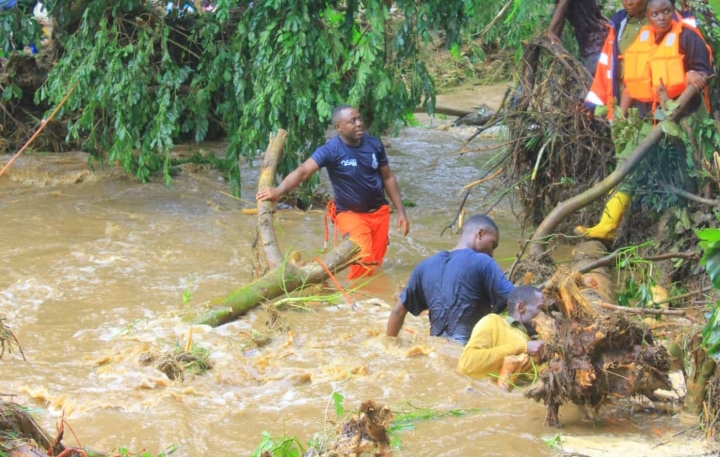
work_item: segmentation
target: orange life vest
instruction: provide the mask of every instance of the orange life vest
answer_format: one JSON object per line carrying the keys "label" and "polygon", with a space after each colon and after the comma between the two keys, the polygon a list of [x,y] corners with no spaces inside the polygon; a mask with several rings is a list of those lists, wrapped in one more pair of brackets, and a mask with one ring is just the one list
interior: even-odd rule
{"label": "orange life vest", "polygon": [[[617,72],[614,67],[618,64],[618,60],[624,57],[616,55],[617,49],[617,35],[619,32],[617,23],[612,21],[606,25],[609,30],[601,52],[592,84],[589,91],[584,100],[585,104],[590,107],[597,106],[605,106],[607,109],[607,120],[613,121],[613,111],[615,99],[620,97],[620,94],[616,94],[617,86],[617,82],[613,80]],[[702,34],[698,28],[694,16],[686,17],[678,15],[677,19],[681,18],[686,27],[695,31],[702,39]],[[623,20],[627,19],[626,15]]]}
{"label": "orange life vest", "polygon": [[664,86],[670,98],[674,99],[681,95],[687,86],[686,73],[683,61],[684,57],[680,49],[680,35],[685,27],[702,37],[697,29],[681,21],[673,21],[672,26],[660,43],[656,44],[656,36],[654,30],[651,26],[646,26],[641,29],[636,39],[624,54],[624,83],[627,91],[632,98],[639,101],[656,103],[658,99],[657,91],[660,86]]}
{"label": "orange life vest", "polygon": [[593,105],[602,106],[606,106],[608,110],[608,119],[612,120],[613,99],[615,98],[613,83],[613,66],[616,28],[607,23],[608,30],[608,34],[604,43],[596,68],[595,74],[589,91],[585,98],[585,102]]}

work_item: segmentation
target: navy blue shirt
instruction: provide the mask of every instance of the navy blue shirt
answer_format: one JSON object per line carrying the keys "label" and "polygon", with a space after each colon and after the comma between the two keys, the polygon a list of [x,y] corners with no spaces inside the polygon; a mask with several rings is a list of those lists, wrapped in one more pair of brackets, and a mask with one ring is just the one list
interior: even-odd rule
{"label": "navy blue shirt", "polygon": [[360,144],[356,147],[347,145],[337,135],[315,150],[311,157],[319,167],[326,167],[332,184],[335,201],[338,211],[371,212],[388,203],[385,197],[385,190],[379,167],[388,164],[386,152],[380,140],[368,134],[363,134]]}
{"label": "navy blue shirt", "polygon": [[406,309],[415,316],[428,309],[431,326],[431,335],[447,337],[466,344],[476,323],[483,317],[492,312],[500,312],[506,308],[507,297],[514,287],[506,277],[493,258],[485,254],[478,253],[470,249],[462,249],[451,251],[442,251],[423,261],[415,268],[400,299]]}

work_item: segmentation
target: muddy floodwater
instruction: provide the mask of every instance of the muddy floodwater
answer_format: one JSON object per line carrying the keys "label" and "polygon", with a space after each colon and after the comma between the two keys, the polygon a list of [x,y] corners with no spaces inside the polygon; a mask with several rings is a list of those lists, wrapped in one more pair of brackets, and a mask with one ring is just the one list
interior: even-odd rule
{"label": "muddy floodwater", "polygon": [[[474,381],[454,373],[460,345],[428,336],[428,319],[409,316],[398,340],[383,336],[390,307],[373,304],[359,306],[310,304],[307,311],[285,309],[280,312],[288,327],[262,348],[247,345],[248,334],[265,329],[269,314],[263,308],[218,329],[193,325],[193,344],[206,348],[215,367],[205,374],[172,381],[155,368],[139,364],[141,353],[185,346],[191,325],[183,320],[194,309],[246,283],[250,279],[255,218],[240,211],[253,205],[222,194],[230,190],[218,171],[186,165],[169,189],[159,180],[143,185],[113,169],[88,170],[84,153],[23,155],[0,181],[0,316],[19,338],[28,361],[9,356],[0,361],[0,395],[33,408],[40,423],[51,432],[63,413],[83,445],[107,451],[120,447],[157,453],[174,444],[178,456],[249,456],[264,432],[297,436],[303,443],[336,419],[330,396],[334,390],[342,394],[348,411],[370,398],[403,413],[419,407],[438,411],[465,410],[465,416],[442,415],[397,434],[400,444],[396,456],[560,456],[564,451],[545,442],[557,436],[567,452],[589,455],[696,455],[705,452],[701,439],[675,417],[653,412],[634,412],[624,403],[604,409],[606,419],[600,424],[585,423],[574,405],[561,407],[562,430],[543,427],[544,406],[523,398],[521,391],[504,393],[488,381]],[[407,210],[412,227],[406,239],[393,232],[383,273],[352,298],[359,301],[376,296],[389,305],[419,260],[456,242],[454,231],[439,234],[452,220],[461,198],[457,195],[464,185],[483,176],[482,165],[490,154],[457,155],[465,135],[422,128],[409,128],[387,140],[389,156],[404,197],[417,205]],[[282,210],[275,215],[280,247],[312,258],[323,245],[323,211]],[[508,269],[523,234],[508,206],[491,212],[502,231],[496,258]],[[243,167],[243,197],[252,201],[260,159]],[[475,189],[467,204],[468,215],[481,207],[486,187]],[[66,444],[74,444],[74,437],[65,431]],[[222,152],[223,144],[203,146]]]}

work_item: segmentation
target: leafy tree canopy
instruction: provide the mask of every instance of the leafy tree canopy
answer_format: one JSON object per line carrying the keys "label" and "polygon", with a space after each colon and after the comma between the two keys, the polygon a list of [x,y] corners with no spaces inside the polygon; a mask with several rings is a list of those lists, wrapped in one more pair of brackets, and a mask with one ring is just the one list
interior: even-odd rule
{"label": "leafy tree canopy", "polygon": [[[146,181],[154,170],[164,169],[169,183],[170,148],[176,143],[227,134],[229,145],[226,162],[234,192],[240,188],[239,158],[251,159],[266,146],[268,133],[285,127],[290,133],[280,173],[287,173],[321,143],[334,106],[345,103],[358,106],[376,134],[410,118],[413,109],[420,104],[431,112],[434,102],[434,83],[418,53],[423,43],[430,40],[431,32],[442,32],[449,48],[493,20],[508,2],[504,0],[398,0],[394,1],[326,0],[217,0],[214,14],[184,14],[182,5],[194,3],[186,0],[166,16],[164,1],[120,0],[51,0],[44,2],[55,27],[53,43],[57,51],[57,62],[35,99],[51,106],[59,103],[75,82],[78,86],[60,113],[68,123],[70,140],[83,144],[84,148]],[[36,1],[18,0],[18,8],[0,12],[0,39],[6,55],[20,43],[41,42],[41,28],[30,16]],[[538,15],[547,15],[547,8],[537,8],[540,4],[512,0],[511,15],[485,38],[508,47],[539,27]],[[512,25],[517,19],[534,24],[523,28]],[[509,42],[503,30],[514,30]],[[7,98],[20,95],[10,90]]]}
{"label": "leafy tree canopy", "polygon": [[[75,1],[51,0],[45,4],[56,25],[56,43],[62,52],[44,87],[36,94],[36,100],[57,104],[76,81],[79,85],[61,112],[69,121],[69,139],[85,142],[86,147],[145,180],[153,170],[169,165],[169,152],[176,142],[190,139],[201,142],[213,128],[229,135],[228,161],[231,181],[236,191],[239,184],[238,158],[250,159],[266,145],[268,133],[285,127],[290,133],[285,161],[279,171],[288,172],[322,141],[333,106],[343,103],[356,105],[372,123],[371,130],[380,133],[399,119],[407,118],[419,103],[432,110],[433,82],[417,54],[422,40],[429,38],[430,26],[445,28],[452,40],[456,40],[467,10],[463,1],[434,0],[423,2],[401,0],[394,3],[401,14],[391,15],[385,2],[308,0],[269,0],[261,1],[219,0],[214,14],[186,14],[179,8],[166,15],[163,4],[134,0]],[[15,33],[15,40],[38,40],[39,27],[21,23],[27,10],[3,12],[9,29],[30,31],[24,35]]]}

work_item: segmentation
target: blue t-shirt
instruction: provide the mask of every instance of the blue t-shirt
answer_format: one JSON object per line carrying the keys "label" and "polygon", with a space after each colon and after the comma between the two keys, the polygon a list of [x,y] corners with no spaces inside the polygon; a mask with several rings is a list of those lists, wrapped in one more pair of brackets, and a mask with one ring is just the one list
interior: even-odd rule
{"label": "blue t-shirt", "polygon": [[388,203],[385,197],[385,190],[379,167],[389,164],[386,153],[380,140],[368,134],[363,134],[360,145],[356,147],[348,146],[337,136],[315,150],[311,157],[319,167],[326,167],[332,185],[337,211],[371,212]]}
{"label": "blue t-shirt", "polygon": [[442,251],[423,261],[415,268],[400,298],[405,308],[412,314],[416,316],[425,310],[429,310],[432,336],[441,336],[453,339],[466,344],[476,323],[483,317],[492,312],[500,312],[506,308],[507,297],[514,287],[491,256],[466,249],[451,251]]}

